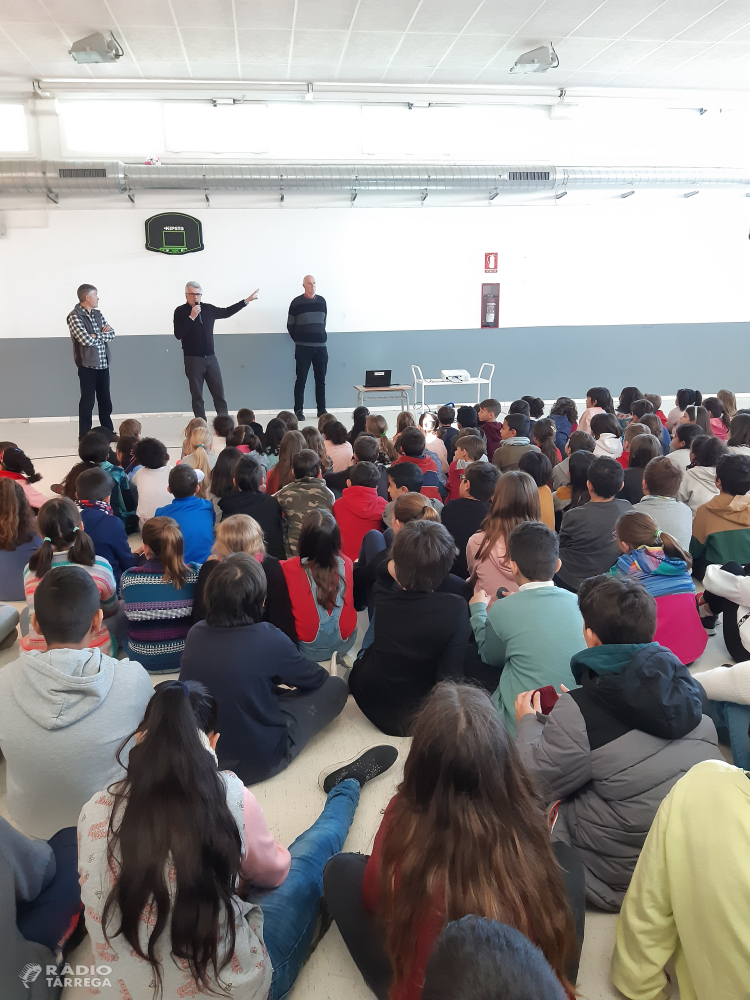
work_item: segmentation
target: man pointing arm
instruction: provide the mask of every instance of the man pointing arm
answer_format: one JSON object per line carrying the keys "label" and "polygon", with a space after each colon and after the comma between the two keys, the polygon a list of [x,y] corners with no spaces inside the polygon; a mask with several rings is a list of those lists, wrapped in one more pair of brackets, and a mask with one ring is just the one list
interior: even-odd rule
{"label": "man pointing arm", "polygon": [[202,289],[198,282],[188,282],[185,289],[186,302],[174,311],[174,335],[181,342],[184,355],[185,372],[190,386],[194,416],[205,418],[206,414],[203,399],[203,383],[207,384],[217,414],[225,416],[228,412],[221,372],[215,353],[213,331],[215,319],[229,318],[258,297],[258,288],[249,296],[230,306],[222,308],[202,301]]}

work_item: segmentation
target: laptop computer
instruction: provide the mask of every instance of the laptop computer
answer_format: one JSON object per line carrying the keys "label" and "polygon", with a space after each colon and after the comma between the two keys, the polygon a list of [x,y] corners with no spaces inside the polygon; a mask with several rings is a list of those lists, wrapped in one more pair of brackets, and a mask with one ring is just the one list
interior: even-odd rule
{"label": "laptop computer", "polygon": [[364,385],[366,388],[385,387],[390,387],[391,383],[391,376],[392,370],[367,370]]}

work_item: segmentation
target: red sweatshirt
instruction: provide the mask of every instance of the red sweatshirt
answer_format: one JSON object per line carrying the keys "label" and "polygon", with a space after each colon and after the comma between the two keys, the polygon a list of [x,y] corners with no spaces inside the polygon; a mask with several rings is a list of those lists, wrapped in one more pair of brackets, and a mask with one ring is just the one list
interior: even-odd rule
{"label": "red sweatshirt", "polygon": [[393,464],[399,464],[405,462],[410,462],[414,464],[422,471],[423,477],[423,484],[420,492],[425,496],[443,502],[443,497],[439,488],[439,480],[436,466],[434,461],[428,456],[415,457],[411,456],[401,455]]}
{"label": "red sweatshirt", "polygon": [[[308,579],[299,557],[280,562],[288,588],[298,639],[305,642],[315,641],[320,624],[315,600],[311,591]],[[345,582],[344,605],[339,620],[339,630],[343,639],[347,639],[357,626],[357,615],[353,603],[353,567],[351,559],[342,554],[345,568]]]}
{"label": "red sweatshirt", "polygon": [[494,453],[497,447],[502,443],[501,432],[503,423],[495,421],[478,422],[478,427],[484,434],[486,442],[486,450],[488,461],[492,462]]}
{"label": "red sweatshirt", "polygon": [[447,481],[448,492],[446,502],[460,498],[460,471],[457,467],[457,461],[455,460],[449,465],[448,482]]}
{"label": "red sweatshirt", "polygon": [[383,530],[382,516],[388,501],[378,495],[377,487],[353,486],[346,487],[341,498],[334,502],[333,513],[339,525],[342,539],[342,553],[354,561],[358,558],[364,535],[371,530]]}

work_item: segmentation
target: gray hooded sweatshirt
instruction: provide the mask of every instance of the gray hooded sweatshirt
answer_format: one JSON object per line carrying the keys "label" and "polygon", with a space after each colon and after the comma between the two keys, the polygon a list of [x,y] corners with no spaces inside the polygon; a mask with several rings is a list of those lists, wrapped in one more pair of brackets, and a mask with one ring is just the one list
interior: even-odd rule
{"label": "gray hooded sweatshirt", "polygon": [[[117,661],[96,649],[58,649],[50,651],[23,651],[19,659],[0,669],[0,748],[7,761],[7,808],[14,822],[29,835],[47,839],[63,827],[76,826],[81,809],[91,796],[124,775],[115,755],[120,744],[140,723],[153,690],[150,676],[140,664],[126,660]],[[128,747],[122,757],[126,763]]]}

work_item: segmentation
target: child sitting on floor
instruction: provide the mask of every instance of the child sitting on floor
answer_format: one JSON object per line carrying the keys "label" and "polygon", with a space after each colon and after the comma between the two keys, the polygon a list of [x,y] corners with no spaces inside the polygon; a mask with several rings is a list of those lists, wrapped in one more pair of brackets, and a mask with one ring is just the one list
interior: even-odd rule
{"label": "child sitting on floor", "polygon": [[193,447],[191,440],[193,431],[197,428],[202,428],[206,429],[208,425],[205,419],[200,417],[196,417],[191,419],[184,429],[183,434],[183,439],[181,449],[181,460],[193,452]]}
{"label": "child sitting on floor", "polygon": [[623,449],[621,455],[616,459],[625,471],[629,468],[630,446],[634,438],[640,435],[650,433],[649,427],[637,421],[633,420],[628,423],[623,432],[622,439]]}
{"label": "child sitting on floor", "polygon": [[591,433],[596,442],[594,452],[597,457],[602,456],[617,459],[622,455],[623,447],[620,426],[615,416],[610,413],[595,414],[591,421]]}
{"label": "child sitting on floor", "polygon": [[549,685],[573,687],[575,683],[570,670],[570,658],[581,649],[583,624],[576,597],[571,593],[554,586],[553,578],[560,566],[558,539],[554,532],[540,522],[528,521],[515,527],[508,537],[509,568],[519,592],[496,601],[488,611],[489,594],[478,588],[470,603],[471,623],[482,661],[497,668],[499,680],[493,699],[511,736],[516,732],[515,702],[521,692]]}
{"label": "child sitting on floor", "polygon": [[511,571],[507,547],[509,535],[516,526],[525,521],[540,521],[541,515],[538,489],[532,477],[520,470],[501,476],[496,486],[490,511],[484,521],[480,530],[469,539],[466,550],[470,580],[475,589],[480,589],[489,594],[489,607],[498,599],[498,590],[502,588],[513,594],[518,588]]}
{"label": "child sitting on floor", "polygon": [[282,491],[274,497],[260,491],[264,481],[264,469],[255,453],[241,456],[234,469],[234,490],[221,498],[218,502],[222,519],[238,514],[249,515],[259,524],[265,536],[265,548],[270,555],[278,559],[285,558],[283,538],[284,520],[279,501]]}
{"label": "child sitting on floor", "polygon": [[646,513],[631,509],[616,522],[615,533],[622,553],[613,567],[609,570],[610,575],[624,577],[642,584],[653,597],[687,593],[695,594],[695,587],[690,572],[692,565],[692,557],[683,550],[672,536],[658,528],[655,521]]}
{"label": "child sitting on floor", "polygon": [[[30,558],[24,573],[24,588],[28,609],[33,613],[35,590],[48,571],[54,568],[73,565],[83,567],[97,585],[104,620],[90,638],[90,645],[109,655],[114,655],[117,649],[117,642],[107,629],[106,620],[115,616],[118,610],[117,590],[112,569],[108,561],[96,555],[93,541],[83,528],[80,513],[74,503],[65,496],[45,502],[38,515],[38,529],[43,538],[42,544]],[[46,651],[45,638],[35,630],[32,622],[21,640],[21,649]]]}
{"label": "child sitting on floor", "polygon": [[487,463],[485,442],[474,430],[467,430],[459,433],[455,440],[454,447],[454,458],[449,467],[447,501],[454,500],[460,497],[461,474],[469,464],[480,462]]}
{"label": "child sitting on floor", "polygon": [[76,500],[84,530],[93,541],[96,554],[109,562],[113,572],[117,589],[119,589],[122,572],[136,564],[136,558],[130,547],[124,525],[113,514],[110,504],[110,498],[113,485],[112,477],[101,468],[91,468],[82,472],[77,478],[76,487]]}
{"label": "child sitting on floor", "polygon": [[613,534],[617,519],[632,508],[629,502],[617,498],[623,483],[623,469],[613,458],[594,458],[589,467],[587,486],[590,497],[590,502],[568,510],[563,515],[560,532],[560,556],[562,565],[555,578],[557,584],[575,592],[586,578],[605,572],[617,561],[620,550]]}
{"label": "child sitting on floor", "polygon": [[180,527],[185,544],[183,558],[188,563],[202,564],[209,557],[214,541],[214,526],[216,515],[211,501],[198,497],[199,482],[196,470],[183,463],[170,470],[167,489],[173,498],[172,502],[156,509],[154,516],[174,519]]}
{"label": "child sitting on floor", "polygon": [[133,476],[132,481],[138,496],[137,511],[141,528],[149,518],[153,518],[156,508],[170,502],[170,495],[168,490],[169,472],[169,454],[162,442],[154,438],[145,438],[137,443],[135,450],[135,460],[141,467]]}
{"label": "child sitting on floor", "polygon": [[303,522],[308,513],[315,508],[332,509],[334,505],[334,495],[321,478],[320,458],[312,449],[303,448],[293,459],[293,469],[294,481],[285,486],[275,495],[284,517],[283,539],[286,558],[292,558],[298,555],[298,544]]}
{"label": "child sitting on floor", "polygon": [[692,463],[692,457],[690,453],[691,445],[695,438],[702,435],[701,429],[695,424],[676,423],[673,428],[671,449],[668,456],[680,469],[683,474]]}
{"label": "child sitting on floor", "polygon": [[126,653],[144,666],[151,673],[164,673],[178,670],[187,634],[190,629],[194,588],[198,577],[199,565],[194,563],[186,565],[183,558],[184,546],[181,530],[176,521],[167,517],[152,517],[144,525],[142,531],[144,562],[122,573],[121,586],[127,621]]}
{"label": "child sitting on floor", "polygon": [[541,452],[547,457],[550,462],[552,468],[561,461],[562,457],[555,443],[556,439],[556,426],[553,421],[547,418],[543,418],[535,421],[533,427],[532,434],[533,442]]}
{"label": "child sitting on floor", "polygon": [[282,563],[294,615],[299,649],[303,656],[314,661],[329,661],[335,652],[341,657],[352,648],[357,636],[357,616],[353,602],[352,560],[342,552],[342,538],[339,526],[330,510],[314,509],[308,513],[303,522],[298,545],[299,555]]}
{"label": "child sitting on floor", "polygon": [[0,478],[0,601],[24,601],[23,572],[30,558],[42,543],[30,505],[20,484],[10,479]]}
{"label": "child sitting on floor", "polygon": [[503,421],[501,432],[502,444],[497,449],[493,457],[493,463],[504,473],[517,470],[521,456],[530,451],[539,451],[538,447],[530,442],[529,435],[529,418],[521,413],[510,413]]}
{"label": "child sitting on floor", "polygon": [[[388,579],[375,584],[372,634],[368,634],[350,675],[350,690],[359,707],[372,723],[388,735],[408,735],[412,719],[423,700],[441,679],[462,677],[470,630],[467,604],[463,596],[437,591],[453,565],[456,549],[449,532],[440,524],[425,520],[419,520],[405,525],[394,541]],[[369,637],[372,644],[364,645]]]}
{"label": "child sitting on floor", "polygon": [[720,493],[698,508],[693,523],[693,535],[690,545],[690,552],[694,560],[693,575],[702,580],[708,565],[735,562],[745,566],[750,560],[750,459],[747,455],[725,454],[716,463],[716,485]]}
{"label": "child sitting on floor", "polygon": [[577,849],[586,870],[586,899],[603,909],[616,912],[621,905],[640,852],[661,801],[681,776],[702,760],[720,760],[714,723],[702,713],[700,686],[673,653],[654,642],[657,617],[656,602],[640,583],[620,578],[596,576],[586,580],[579,590],[579,607],[583,618],[586,649],[574,655],[570,664],[578,689],[563,692],[542,724],[539,694],[529,691],[519,695],[516,703],[517,747],[545,803],[557,805],[551,836]]}
{"label": "child sitting on floor", "polygon": [[552,486],[553,491],[570,484],[569,467],[570,456],[577,451],[586,451],[593,454],[596,442],[590,434],[576,430],[570,436],[564,448],[565,456],[562,461],[553,467]]}
{"label": "child sitting on floor", "polygon": [[401,453],[394,466],[408,462],[416,465],[422,473],[423,477],[422,493],[443,502],[447,493],[447,489],[441,485],[441,479],[436,462],[425,454],[425,436],[419,428],[411,427],[405,429],[399,437],[397,446]]}
{"label": "child sitting on floor", "polygon": [[232,416],[226,415],[217,415],[214,419],[212,426],[214,439],[214,449],[218,454],[223,450],[227,443],[226,438],[233,429],[235,425]]}
{"label": "child sitting on floor", "polygon": [[483,401],[479,404],[478,417],[478,426],[484,435],[487,445],[487,455],[488,461],[492,461],[495,451],[500,446],[502,439],[501,434],[502,424],[496,421],[502,410],[501,404],[498,400],[490,398]]}
{"label": "child sitting on floor", "polygon": [[340,527],[343,553],[352,560],[357,560],[364,535],[371,530],[378,530],[382,527],[384,510],[387,505],[386,501],[378,494],[377,487],[380,475],[378,468],[372,462],[359,462],[351,469],[346,488],[341,497],[333,503],[333,514]]}
{"label": "child sitting on floor", "polygon": [[699,434],[694,436],[690,445],[690,464],[683,475],[677,498],[689,507],[695,517],[700,506],[717,496],[719,491],[716,481],[716,466],[723,455],[727,454],[726,447],[714,436]]}
{"label": "child sitting on floor", "polygon": [[47,499],[33,484],[41,480],[43,476],[35,471],[33,464],[23,451],[12,446],[5,448],[0,456],[0,478],[7,478],[18,482],[23,490],[32,509],[36,512],[43,506]]}
{"label": "child sitting on floor", "polygon": [[500,473],[497,467],[486,461],[476,461],[466,466],[462,471],[459,490],[459,497],[446,503],[441,516],[442,522],[454,538],[458,551],[452,572],[463,579],[467,579],[469,574],[466,552],[468,540],[480,530],[482,523],[489,512],[491,503]]}
{"label": "child sitting on floor", "polygon": [[438,521],[444,505],[439,501],[422,493],[423,478],[421,470],[412,463],[406,462],[396,465],[392,465],[388,470],[388,493],[389,501],[383,512],[383,522],[388,528],[392,525],[394,505],[399,496],[408,493],[418,493],[422,498],[424,503],[432,507],[438,515]]}
{"label": "child sitting on floor", "polygon": [[660,530],[668,532],[683,550],[688,551],[692,532],[692,514],[687,506],[676,499],[682,477],[680,470],[672,461],[670,456],[662,456],[651,459],[643,470],[643,499],[632,509],[651,516]]}

